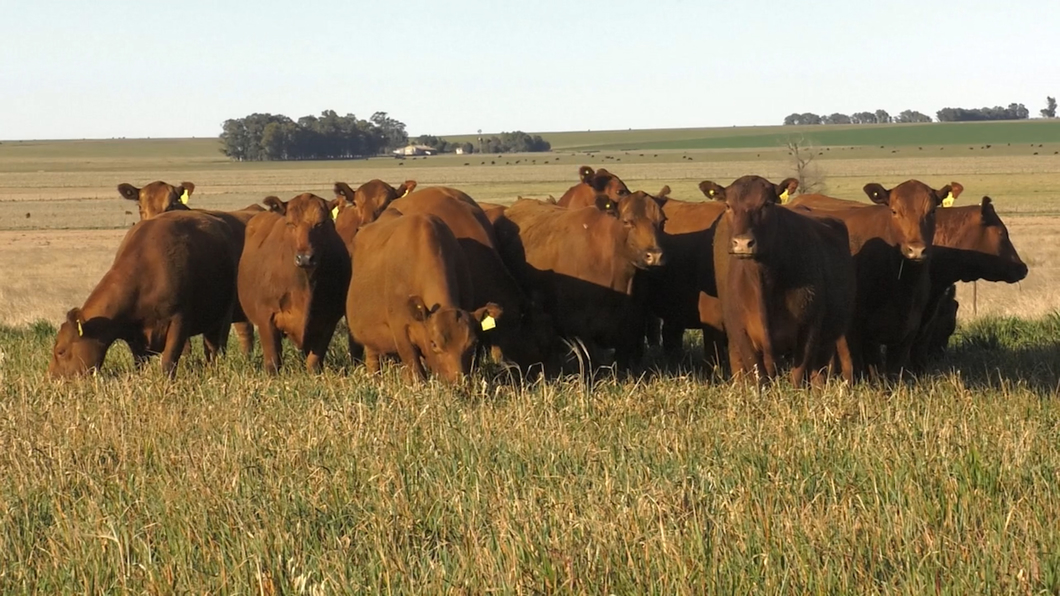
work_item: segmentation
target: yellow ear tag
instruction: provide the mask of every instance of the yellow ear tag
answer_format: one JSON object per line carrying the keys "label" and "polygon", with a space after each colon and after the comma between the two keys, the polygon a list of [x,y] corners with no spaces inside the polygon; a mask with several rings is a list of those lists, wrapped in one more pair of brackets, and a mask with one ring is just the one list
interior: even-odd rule
{"label": "yellow ear tag", "polygon": [[710,189],[708,194],[712,197],[715,195],[715,191],[714,189]]}
{"label": "yellow ear tag", "polygon": [[783,193],[779,195],[780,201],[782,205],[787,203],[790,199],[789,191],[786,188]]}
{"label": "yellow ear tag", "polygon": [[496,321],[491,315],[487,315],[481,322],[481,329],[484,331],[488,331],[494,329],[496,326]]}
{"label": "yellow ear tag", "polygon": [[186,188],[180,198],[180,202],[184,205],[188,205],[189,199],[189,194]]}
{"label": "yellow ear tag", "polygon": [[339,208],[337,204],[331,211],[331,216],[333,220],[336,220],[339,212]]}
{"label": "yellow ear tag", "polygon": [[83,337],[83,327],[81,321],[77,320],[77,327],[78,335],[79,337]]}
{"label": "yellow ear tag", "polygon": [[948,193],[946,197],[942,200],[942,207],[947,208],[952,206],[955,200],[952,193]]}
{"label": "yellow ear tag", "polygon": [[408,195],[410,191],[409,190],[407,187],[403,194],[398,198],[403,198]]}

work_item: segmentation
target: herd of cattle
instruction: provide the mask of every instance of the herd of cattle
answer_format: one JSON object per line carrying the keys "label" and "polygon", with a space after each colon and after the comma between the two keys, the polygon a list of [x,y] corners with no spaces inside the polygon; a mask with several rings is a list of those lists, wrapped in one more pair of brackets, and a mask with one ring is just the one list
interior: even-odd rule
{"label": "herd of cattle", "polygon": [[319,371],[338,322],[346,316],[351,357],[377,372],[381,356],[399,356],[410,379],[421,380],[429,373],[452,383],[466,377],[476,359],[489,358],[530,371],[554,374],[570,367],[572,346],[580,361],[626,369],[638,365],[647,344],[660,341],[668,357],[681,358],[685,329],[701,329],[707,357],[727,355],[732,374],[770,378],[787,366],[796,385],[838,373],[849,383],[861,375],[915,370],[943,351],[956,325],[955,282],[979,280],[1017,282],[1028,274],[988,196],[977,206],[949,207],[964,188],[955,182],[936,190],[914,179],[889,189],[873,182],[864,188],[872,204],[797,192],[796,179],[774,184],[758,176],[745,176],[726,186],[702,181],[703,202],[677,200],[666,186],[656,194],[632,190],[609,171],[582,166],[578,182],[557,201],[520,199],[510,206],[479,203],[458,189],[370,181],[356,188],[336,182],[331,202],[307,192],[285,202],[271,195],[262,204],[230,212],[191,209],[186,205],[195,185],[153,182],[141,188],[122,183],[119,194],[138,203],[141,219],[124,237],[112,266],[81,307],[70,310],[57,335],[48,372],[68,377],[99,368],[115,339],[127,342],[138,365],[160,353],[164,370],[172,376],[191,336],[202,335],[207,362],[223,351],[233,326],[245,353],[252,353],[256,326],[267,372],[281,369],[281,340],[286,336],[304,353],[309,370]]}

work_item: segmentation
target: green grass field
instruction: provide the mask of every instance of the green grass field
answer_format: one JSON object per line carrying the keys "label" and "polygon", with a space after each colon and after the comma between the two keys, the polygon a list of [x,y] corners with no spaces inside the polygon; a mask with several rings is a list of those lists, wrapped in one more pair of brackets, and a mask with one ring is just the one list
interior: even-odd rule
{"label": "green grass field", "polygon": [[[137,372],[125,345],[114,346],[101,375],[73,383],[44,378],[57,321],[84,298],[108,266],[137,209],[114,190],[118,182],[194,181],[196,208],[237,208],[273,193],[285,198],[308,190],[329,198],[334,180],[360,183],[372,177],[456,186],[480,200],[508,202],[518,196],[557,196],[575,182],[578,165],[607,166],[636,188],[654,191],[667,183],[679,198],[698,199],[697,182],[756,173],[778,180],[791,174],[791,162],[774,140],[786,127],[555,134],[552,154],[236,164],[221,156],[215,139],[0,142],[0,434],[0,593],[510,593],[721,594],[769,593],[1060,594],[1060,292],[1060,219],[1060,143],[996,140],[1039,134],[1041,122],[956,125],[814,128],[815,132],[869,136],[860,144],[818,145],[820,172],[830,194],[856,198],[868,180],[890,185],[914,177],[939,186],[955,179],[967,188],[962,204],[991,194],[1031,272],[1021,284],[961,285],[961,324],[947,357],[921,377],[888,384],[830,385],[820,391],[733,386],[700,363],[659,374],[662,356],[652,350],[644,377],[601,380],[589,391],[576,377],[516,386],[493,366],[477,372],[468,390],[405,386],[395,366],[375,378],[345,360],[345,336],[337,333],[324,376],[307,376],[289,345],[280,377],[262,374],[260,349],[248,359],[236,352],[207,368],[199,341],[172,384],[163,378],[157,362]],[[950,135],[932,146],[881,141],[878,135],[914,134]],[[667,142],[673,149],[586,151]],[[725,147],[685,149],[703,139]]]}

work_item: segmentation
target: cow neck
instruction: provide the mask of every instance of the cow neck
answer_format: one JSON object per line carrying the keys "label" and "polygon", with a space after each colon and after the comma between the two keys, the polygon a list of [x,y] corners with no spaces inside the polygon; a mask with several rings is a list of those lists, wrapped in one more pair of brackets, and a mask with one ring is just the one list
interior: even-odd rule
{"label": "cow neck", "polygon": [[966,242],[965,233],[972,225],[976,230],[981,223],[974,220],[976,213],[980,208],[979,206],[964,206],[966,207],[947,208],[937,209],[935,234],[933,244],[953,248],[967,248],[961,245]]}
{"label": "cow neck", "polygon": [[[891,214],[889,207],[881,205],[872,205],[849,210],[846,216],[841,219],[847,224],[851,241],[851,253],[855,255],[860,252],[866,243],[873,239],[878,238],[894,248],[897,254],[899,242],[894,236],[890,223]],[[851,229],[850,222],[855,222],[860,225]],[[861,231],[867,227],[869,232]]]}
{"label": "cow neck", "polygon": [[86,300],[81,309],[84,322],[92,321],[90,327],[93,337],[108,346],[118,339],[129,341],[133,339],[136,332],[135,321],[129,320],[129,313],[133,310],[132,297],[126,287],[128,282],[120,282],[109,271]]}

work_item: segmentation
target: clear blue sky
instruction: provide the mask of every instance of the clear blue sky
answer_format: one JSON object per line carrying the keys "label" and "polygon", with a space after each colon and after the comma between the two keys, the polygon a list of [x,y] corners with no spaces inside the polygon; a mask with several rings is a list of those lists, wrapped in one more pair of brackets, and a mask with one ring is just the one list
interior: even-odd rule
{"label": "clear blue sky", "polygon": [[1036,117],[1046,95],[1060,96],[1060,5],[1054,0],[897,0],[881,2],[790,0],[694,1],[666,0],[601,2],[413,0],[363,1],[129,0],[0,0],[0,139],[215,136],[224,120],[261,111],[296,117],[329,109],[366,118],[379,109],[406,123],[411,134],[514,130],[539,131],[777,124],[792,111],[819,113],[915,109],[932,115],[941,107],[1025,104]]}

